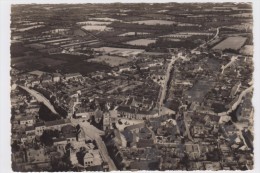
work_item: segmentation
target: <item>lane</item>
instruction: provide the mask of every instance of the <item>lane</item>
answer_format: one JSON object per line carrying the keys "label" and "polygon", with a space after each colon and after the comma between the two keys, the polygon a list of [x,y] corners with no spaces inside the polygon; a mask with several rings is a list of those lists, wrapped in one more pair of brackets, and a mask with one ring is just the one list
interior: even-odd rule
{"label": "lane", "polygon": [[41,102],[51,110],[54,114],[58,114],[55,110],[53,105],[50,103],[48,99],[43,96],[43,95],[36,91],[32,89],[28,89],[30,88],[24,86],[18,85],[18,86],[26,91],[36,98],[37,101]]}
{"label": "lane", "polygon": [[218,37],[219,33],[219,31],[220,27],[218,27],[216,31],[216,33],[213,38],[212,38],[208,41],[207,42],[200,45],[192,50],[193,51],[197,50],[198,48],[202,47],[212,41]]}

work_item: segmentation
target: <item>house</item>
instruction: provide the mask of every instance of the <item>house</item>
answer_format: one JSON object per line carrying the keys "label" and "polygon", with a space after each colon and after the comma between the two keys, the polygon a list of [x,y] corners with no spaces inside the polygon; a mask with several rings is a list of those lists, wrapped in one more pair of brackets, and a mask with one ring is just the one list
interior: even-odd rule
{"label": "house", "polygon": [[64,134],[64,138],[68,141],[66,142],[72,142],[77,140],[76,135],[76,133],[67,133],[69,134]]}
{"label": "house", "polygon": [[52,77],[53,77],[53,82],[60,82],[61,78],[62,75],[58,73],[54,73]]}
{"label": "house", "polygon": [[33,113],[37,113],[38,114],[40,107],[39,105],[34,105],[27,107],[25,110],[26,114]]}
{"label": "house", "polygon": [[17,152],[12,152],[12,161],[17,164],[20,163],[24,163],[26,160],[26,155],[24,151],[19,151]]}
{"label": "house", "polygon": [[239,82],[235,84],[232,88],[230,93],[230,97],[234,98],[233,97],[235,96],[239,89],[241,85],[241,82]]}
{"label": "house", "polygon": [[26,134],[22,134],[21,137],[21,142],[24,144],[27,140],[27,135]]}
{"label": "house", "polygon": [[52,76],[50,75],[44,75],[42,78],[41,83],[48,83],[52,82]]}
{"label": "house", "polygon": [[31,81],[31,86],[34,87],[35,85],[39,85],[40,84],[40,80],[39,79],[35,79]]}
{"label": "house", "polygon": [[136,115],[136,119],[147,119],[154,118],[158,116],[158,110],[154,109],[153,110],[145,111],[146,110],[141,110],[137,111]]}
{"label": "house", "polygon": [[45,129],[52,130],[57,130],[55,129],[60,130],[61,130],[62,127],[66,125],[71,124],[71,121],[68,119],[62,119],[58,120],[50,121],[45,122]]}
{"label": "house", "polygon": [[128,65],[123,65],[119,67],[119,72],[128,71],[132,70],[130,69],[132,68]]}
{"label": "house", "polygon": [[25,116],[20,119],[20,125],[32,126],[34,124],[35,120],[36,119],[32,116],[28,116],[30,115],[26,116]]}
{"label": "house", "polygon": [[151,131],[148,127],[144,127],[140,129],[138,134],[137,137],[136,142],[137,140],[136,145],[137,143],[137,148],[141,148],[152,147],[150,146],[154,145],[155,141],[155,136],[152,130]]}
{"label": "house", "polygon": [[94,119],[96,123],[98,123],[102,120],[103,116],[103,112],[100,110],[96,110],[94,115]]}
{"label": "house", "polygon": [[117,108],[118,114],[119,112],[120,117],[127,118],[135,118],[136,110],[136,109],[131,107],[125,106],[120,106]]}
{"label": "house", "polygon": [[84,162],[83,166],[86,167],[101,166],[103,162],[99,152],[99,150],[91,150],[87,152],[84,157],[84,161],[83,164]]}
{"label": "house", "polygon": [[70,151],[69,156],[70,160],[72,165],[78,164],[78,160],[76,155],[77,151],[76,149],[69,148],[71,149],[68,151]]}
{"label": "house", "polygon": [[117,119],[117,110],[111,110],[109,111],[104,113],[103,116],[103,130],[113,129],[112,125],[116,123]]}
{"label": "house", "polygon": [[66,74],[65,73],[64,78],[66,81],[70,79],[73,79],[78,78],[83,76],[79,73],[72,73],[70,74]]}
{"label": "house", "polygon": [[67,143],[67,139],[65,138],[55,138],[57,139],[53,139],[53,144],[54,146],[61,145],[66,145]]}
{"label": "house", "polygon": [[40,123],[36,123],[35,126],[35,133],[37,136],[41,136],[43,132],[45,129],[45,123],[43,122],[38,122]]}
{"label": "house", "polygon": [[27,126],[25,129],[25,134],[27,135],[33,133],[35,133],[35,127],[33,126]]}
{"label": "house", "polygon": [[49,155],[47,154],[43,148],[37,150],[30,148],[28,149],[27,149],[26,153],[27,157],[27,161],[30,163],[39,163],[46,162],[50,161]]}

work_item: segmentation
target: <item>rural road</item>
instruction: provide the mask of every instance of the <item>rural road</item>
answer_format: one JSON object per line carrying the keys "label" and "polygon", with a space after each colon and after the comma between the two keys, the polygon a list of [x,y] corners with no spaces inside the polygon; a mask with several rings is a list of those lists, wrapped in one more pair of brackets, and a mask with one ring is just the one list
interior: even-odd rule
{"label": "rural road", "polygon": [[208,43],[212,41],[218,37],[220,27],[218,27],[216,33],[213,38],[212,38],[208,41],[207,42],[200,45],[192,50],[193,51],[194,51],[199,48],[202,47]]}
{"label": "rural road", "polygon": [[50,103],[48,99],[43,96],[43,95],[36,91],[28,88],[29,87],[26,87],[18,85],[18,86],[26,91],[36,98],[39,102],[41,102],[49,108],[54,114],[58,114],[55,110],[52,104]]}

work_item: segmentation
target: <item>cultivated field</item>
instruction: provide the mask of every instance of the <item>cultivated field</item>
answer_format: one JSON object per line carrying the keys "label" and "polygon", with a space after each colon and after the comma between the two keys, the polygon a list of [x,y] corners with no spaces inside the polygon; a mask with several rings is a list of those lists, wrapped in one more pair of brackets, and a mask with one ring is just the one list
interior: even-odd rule
{"label": "cultivated field", "polygon": [[214,47],[211,49],[216,50],[220,50],[229,49],[238,50],[243,46],[247,39],[248,38],[242,37],[228,37],[228,38],[224,40],[218,44]]}
{"label": "cultivated field", "polygon": [[120,21],[117,19],[105,17],[103,18],[89,18],[89,20],[102,21],[107,21],[111,22],[116,21]]}
{"label": "cultivated field", "polygon": [[78,25],[98,25],[105,26],[111,24],[112,22],[97,21],[86,21],[82,22],[77,22]]}
{"label": "cultivated field", "polygon": [[133,45],[142,46],[146,46],[152,43],[155,43],[157,41],[154,39],[139,39],[135,40],[126,42],[126,44]]}
{"label": "cultivated field", "polygon": [[82,26],[82,29],[84,29],[88,31],[100,31],[111,30],[112,28],[104,26],[98,25],[85,25],[87,26]]}
{"label": "cultivated field", "polygon": [[119,55],[119,54],[123,56],[135,55],[141,53],[145,51],[142,49],[132,49],[122,48],[106,47],[101,47],[99,48],[94,48],[95,51],[105,52],[105,53],[113,55]]}
{"label": "cultivated field", "polygon": [[112,67],[118,66],[122,64],[124,64],[132,60],[129,59],[116,56],[113,56],[103,55],[92,59],[89,59],[88,62],[103,62],[107,64]]}
{"label": "cultivated field", "polygon": [[162,20],[161,20],[144,20],[140,21],[133,21],[129,23],[134,23],[148,25],[171,25],[177,22],[172,21]]}
{"label": "cultivated field", "polygon": [[147,35],[151,33],[143,32],[126,32],[128,33],[124,33],[117,36],[134,36],[135,34],[138,35]]}

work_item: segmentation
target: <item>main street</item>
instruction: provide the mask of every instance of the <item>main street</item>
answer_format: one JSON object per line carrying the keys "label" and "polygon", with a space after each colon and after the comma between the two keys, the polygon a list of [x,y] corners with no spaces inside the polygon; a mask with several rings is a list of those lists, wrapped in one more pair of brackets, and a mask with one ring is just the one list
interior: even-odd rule
{"label": "main street", "polygon": [[49,108],[54,114],[58,114],[55,110],[53,106],[49,101],[48,99],[43,96],[43,95],[36,91],[32,89],[30,89],[27,87],[18,85],[18,86],[26,91],[36,98],[37,101],[41,102]]}
{"label": "main street", "polygon": [[98,129],[92,125],[88,122],[84,120],[80,119],[71,119],[71,121],[75,126],[79,124],[80,126],[83,130],[86,137],[87,138],[91,138],[95,140],[97,144],[98,148],[103,159],[103,160],[107,162],[109,166],[109,171],[113,171],[117,170],[117,169],[113,161],[110,157],[107,150],[106,146],[104,142],[100,136],[100,135],[104,135],[104,132]]}
{"label": "main street", "polygon": [[179,57],[175,57],[173,54],[172,57],[167,69],[164,82],[163,86],[161,88],[160,93],[159,108],[159,116],[161,116],[161,111],[162,113],[161,109],[162,111],[163,102],[165,99],[167,91],[167,85],[170,78],[170,75],[173,65],[175,62]]}

